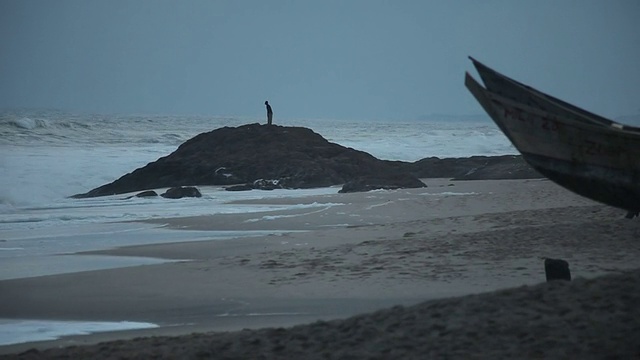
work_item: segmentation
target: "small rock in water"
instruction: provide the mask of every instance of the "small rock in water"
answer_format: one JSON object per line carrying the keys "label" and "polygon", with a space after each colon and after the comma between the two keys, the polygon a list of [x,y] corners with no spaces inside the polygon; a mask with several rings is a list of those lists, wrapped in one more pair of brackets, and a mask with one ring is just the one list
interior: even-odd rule
{"label": "small rock in water", "polygon": [[270,180],[258,179],[251,183],[236,185],[224,188],[227,191],[242,191],[255,190],[253,189],[260,190],[272,190],[282,188],[279,184],[279,180]]}
{"label": "small rock in water", "polygon": [[152,190],[147,190],[149,191],[145,191],[138,193],[139,194],[129,196],[123,199],[124,200],[128,200],[133,198],[136,197],[140,198],[145,197],[155,197],[159,195],[154,191]]}
{"label": "small rock in water", "polygon": [[159,195],[154,191],[152,190],[147,190],[149,191],[144,191],[139,193],[134,196],[138,197],[155,197]]}
{"label": "small rock in water", "polygon": [[173,187],[169,189],[164,193],[161,196],[165,198],[176,199],[187,197],[200,197],[202,196],[200,192],[197,188],[193,187],[184,187]]}
{"label": "small rock in water", "polygon": [[252,185],[254,189],[267,190],[273,190],[281,187],[278,180],[271,180],[259,179],[254,181]]}
{"label": "small rock in water", "polygon": [[353,180],[346,182],[338,193],[365,192],[378,189],[384,189],[389,190],[403,188],[416,188],[427,187],[424,183],[414,176],[410,174],[400,173],[395,173],[391,174],[378,176],[362,176]]}
{"label": "small rock in water", "polygon": [[247,191],[252,190],[254,189],[252,184],[242,184],[240,185],[236,185],[228,187],[225,188],[226,191]]}
{"label": "small rock in water", "polygon": [[554,259],[546,258],[544,263],[545,267],[545,271],[546,277],[547,282],[555,280],[564,280],[571,281],[571,276],[568,262],[564,260],[560,259]]}

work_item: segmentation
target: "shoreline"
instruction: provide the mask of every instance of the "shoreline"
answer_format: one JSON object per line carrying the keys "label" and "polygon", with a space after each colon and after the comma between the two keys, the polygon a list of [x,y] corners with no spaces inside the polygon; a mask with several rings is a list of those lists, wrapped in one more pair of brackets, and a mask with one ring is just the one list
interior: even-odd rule
{"label": "shoreline", "polygon": [[591,278],[640,268],[640,245],[635,239],[640,229],[636,223],[623,218],[623,212],[586,200],[544,180],[503,180],[453,182],[445,179],[428,179],[428,188],[348,194],[325,195],[240,201],[244,203],[297,204],[301,202],[322,204],[316,210],[304,209],[265,213],[233,214],[150,220],[177,229],[307,230],[238,239],[144,245],[90,252],[86,254],[120,256],[145,256],[163,259],[181,258],[189,261],[0,281],[0,318],[35,319],[137,321],[159,324],[161,328],[76,336],[40,343],[0,346],[0,353],[16,352],[36,347],[41,349],[152,335],[177,335],[195,332],[239,330],[243,328],[279,327],[344,318],[397,305],[411,306],[425,300],[482,293],[544,282],[543,257],[559,257],[569,261],[574,278]]}
{"label": "shoreline", "polygon": [[311,322],[290,327],[286,324],[258,329],[227,332],[172,333],[135,335],[124,341],[104,336],[100,344],[40,350],[33,348],[18,354],[0,356],[7,359],[32,359],[66,357],[85,359],[121,357],[150,358],[210,358],[243,359],[259,356],[266,359],[293,358],[319,359],[334,358],[390,358],[419,359],[425,356],[435,357],[487,359],[504,358],[577,358],[588,359],[611,358],[635,358],[640,354],[638,318],[640,314],[637,304],[640,299],[640,269],[617,275],[608,275],[592,279],[577,279],[571,282],[559,281],[461,297],[427,301],[407,306],[399,305],[343,319]]}

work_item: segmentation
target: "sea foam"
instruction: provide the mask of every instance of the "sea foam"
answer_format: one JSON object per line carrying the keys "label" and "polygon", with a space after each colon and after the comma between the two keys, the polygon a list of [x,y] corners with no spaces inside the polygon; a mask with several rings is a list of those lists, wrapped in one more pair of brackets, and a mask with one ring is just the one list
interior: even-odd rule
{"label": "sea foam", "polygon": [[99,332],[116,331],[138,329],[146,329],[159,327],[155,324],[149,323],[124,321],[118,322],[62,321],[40,320],[0,319],[0,346],[5,345],[37,341],[55,340],[63,336],[82,335]]}

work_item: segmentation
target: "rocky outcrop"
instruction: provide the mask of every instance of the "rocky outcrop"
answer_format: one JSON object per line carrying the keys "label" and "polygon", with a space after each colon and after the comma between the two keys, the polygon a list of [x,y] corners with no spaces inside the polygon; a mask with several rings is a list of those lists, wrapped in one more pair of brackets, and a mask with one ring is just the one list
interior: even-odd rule
{"label": "rocky outcrop", "polygon": [[350,180],[360,176],[373,174],[388,173],[395,170],[386,162],[378,159],[367,153],[349,148],[330,142],[308,128],[270,125],[251,124],[238,127],[226,127],[200,134],[182,144],[176,151],[128,174],[115,181],[74,197],[91,197],[117,194],[164,187],[204,185],[230,185],[252,183],[258,179],[276,179],[282,188],[311,188],[343,184]]}
{"label": "rocky outcrop", "polygon": [[[460,178],[495,178],[531,176],[532,172],[520,157],[475,157],[464,159],[448,159],[428,158],[412,163],[380,160],[367,153],[330,142],[308,128],[271,125],[250,124],[237,127],[226,127],[200,134],[180,145],[176,151],[128,174],[110,183],[72,197],[83,198],[119,194],[158,188],[204,185],[234,185],[228,190],[290,188],[308,188],[330,186],[350,183],[363,189],[404,187],[409,183],[418,186],[417,178],[439,177]],[[413,179],[406,183],[396,181],[410,175]]]}

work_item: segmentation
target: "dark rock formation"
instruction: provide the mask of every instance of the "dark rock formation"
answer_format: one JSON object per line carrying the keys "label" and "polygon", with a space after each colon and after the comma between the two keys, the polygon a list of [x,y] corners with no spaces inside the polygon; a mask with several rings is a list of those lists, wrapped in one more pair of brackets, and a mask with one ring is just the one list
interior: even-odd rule
{"label": "dark rock formation", "polygon": [[196,198],[202,197],[201,193],[197,188],[188,186],[190,187],[173,187],[168,189],[165,193],[161,194],[162,197],[167,198],[173,199],[177,199],[185,197],[198,197]]}
{"label": "dark rock formation", "polygon": [[[367,153],[330,142],[308,128],[250,124],[237,127],[226,127],[200,134],[180,145],[176,151],[128,174],[110,183],[73,197],[80,198],[110,195],[167,187],[206,185],[233,185],[244,184],[241,188],[232,187],[228,190],[287,188],[310,188],[337,185],[364,178],[370,184],[361,188],[397,187],[397,177],[409,174],[416,178],[440,177],[469,179],[476,178],[509,178],[542,177],[529,168],[520,157],[474,157],[466,159],[448,159],[428,158],[412,163],[380,160]],[[393,182],[382,184],[381,180]],[[261,179],[271,179],[257,183]]]}
{"label": "dark rock formation", "polygon": [[147,190],[139,193],[135,195],[129,196],[123,199],[125,200],[132,199],[130,198],[136,197],[140,198],[149,197],[157,197],[158,195],[155,191],[151,190]]}
{"label": "dark rock formation", "polygon": [[451,178],[455,180],[477,180],[481,179],[485,180],[500,179],[521,179],[540,178],[544,177],[527,164],[520,155],[504,155],[502,156],[474,156],[466,158],[446,158],[442,159],[434,157],[425,158],[412,163],[398,162],[391,162],[401,171],[406,171],[419,178]]}
{"label": "dark rock formation", "polygon": [[406,173],[394,173],[390,175],[368,176],[360,177],[345,183],[339,193],[360,192],[364,192],[377,189],[391,189],[427,187],[424,183],[414,176]]}
{"label": "dark rock formation", "polygon": [[226,191],[247,191],[252,190],[254,189],[253,184],[247,183],[248,184],[243,184],[230,186],[225,188]]}
{"label": "dark rock formation", "polygon": [[568,262],[564,260],[560,259],[554,259],[546,258],[544,263],[545,269],[546,281],[560,280],[564,280],[571,281],[571,276]]}
{"label": "dark rock formation", "polygon": [[144,191],[139,193],[134,196],[136,197],[155,197],[159,195],[154,191],[152,190],[147,190],[149,191]]}
{"label": "dark rock formation", "polygon": [[329,142],[318,134],[307,128],[252,124],[234,128],[226,127],[198,135],[182,144],[176,151],[128,174],[115,181],[74,197],[91,197],[116,194],[163,187],[203,185],[232,185],[253,182],[258,179],[274,179],[282,188],[311,188],[342,184],[359,176],[391,172],[395,170],[386,162],[378,159],[367,153]]}

